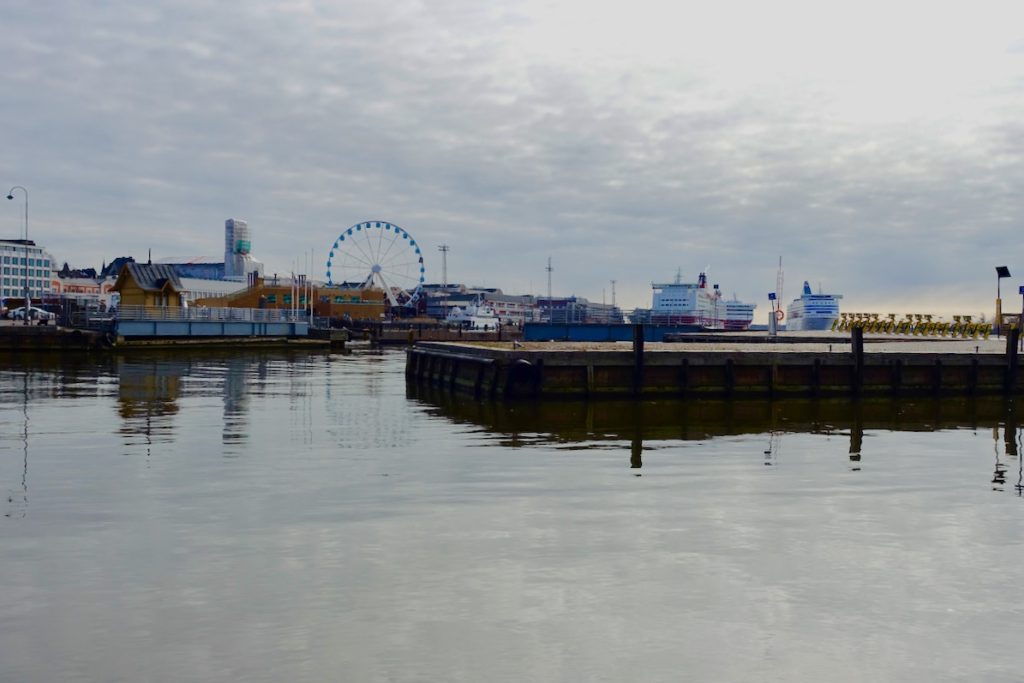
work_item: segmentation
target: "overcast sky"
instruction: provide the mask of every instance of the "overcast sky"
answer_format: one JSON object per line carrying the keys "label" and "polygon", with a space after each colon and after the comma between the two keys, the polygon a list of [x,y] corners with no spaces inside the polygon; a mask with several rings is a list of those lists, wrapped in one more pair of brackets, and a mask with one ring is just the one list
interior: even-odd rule
{"label": "overcast sky", "polygon": [[[362,220],[389,220],[407,229],[424,248],[428,282],[441,280],[440,244],[449,244],[448,281],[502,287],[506,292],[547,292],[546,260],[552,257],[554,292],[610,301],[613,278],[621,306],[650,305],[650,282],[694,278],[705,266],[727,294],[758,303],[757,323],[763,321],[782,255],[787,301],[805,279],[844,296],[844,310],[991,313],[996,288],[994,265],[1008,265],[1015,277],[1002,282],[1004,297],[1019,306],[1024,269],[1024,1],[758,1],[596,3],[591,0],[324,2],[83,1],[7,0],[0,25],[1,182],[29,187],[31,237],[72,266],[94,266],[119,257],[222,255],[224,219],[245,218],[253,231],[253,253],[272,272],[287,272],[314,249],[320,278],[328,249],[341,231]],[[24,219],[20,193],[0,211],[0,236],[19,237]]]}

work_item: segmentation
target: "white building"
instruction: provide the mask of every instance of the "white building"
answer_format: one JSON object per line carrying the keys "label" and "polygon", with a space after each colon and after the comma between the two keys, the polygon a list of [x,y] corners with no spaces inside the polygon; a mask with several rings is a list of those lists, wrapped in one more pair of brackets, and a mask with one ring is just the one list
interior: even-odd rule
{"label": "white building", "polygon": [[252,272],[257,271],[261,277],[263,273],[263,264],[251,256],[251,233],[247,223],[243,220],[233,219],[226,219],[225,227],[224,279],[244,280]]}
{"label": "white building", "polygon": [[181,277],[180,280],[183,288],[181,293],[185,301],[190,304],[199,299],[220,297],[235,293],[247,288],[248,283],[236,281]]}
{"label": "white building", "polygon": [[24,298],[27,280],[29,295],[32,299],[40,299],[52,295],[52,283],[53,259],[44,249],[38,246],[31,240],[15,239],[17,240],[0,240],[0,295],[4,298]]}

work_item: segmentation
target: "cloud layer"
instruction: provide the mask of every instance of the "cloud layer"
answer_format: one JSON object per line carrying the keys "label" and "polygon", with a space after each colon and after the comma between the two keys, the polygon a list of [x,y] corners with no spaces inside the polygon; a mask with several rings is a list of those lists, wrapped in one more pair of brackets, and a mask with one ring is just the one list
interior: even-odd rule
{"label": "cloud layer", "polygon": [[[1013,3],[864,5],[723,3],[713,12],[695,3],[668,11],[646,0],[607,10],[576,2],[481,3],[451,1],[386,3],[250,2],[240,9],[209,2],[12,3],[0,28],[0,84],[6,101],[1,176],[31,189],[31,235],[61,259],[85,267],[123,254],[165,256],[219,253],[225,217],[246,218],[254,231],[254,252],[273,271],[287,271],[313,249],[319,263],[341,229],[375,217],[403,225],[425,246],[429,280],[440,280],[439,244],[449,243],[448,280],[538,292],[546,289],[545,261],[552,256],[555,292],[610,300],[612,278],[622,306],[649,305],[651,281],[671,278],[679,268],[688,280],[706,265],[726,292],[760,304],[774,287],[778,257],[784,256],[788,299],[803,278],[845,295],[846,310],[901,310],[907,305],[974,314],[992,307],[994,266],[1006,264],[1024,280],[1024,262],[1014,265],[1013,248],[1024,217],[1018,191],[1024,184],[1024,11]],[[0,232],[18,234],[21,214],[9,207]]]}

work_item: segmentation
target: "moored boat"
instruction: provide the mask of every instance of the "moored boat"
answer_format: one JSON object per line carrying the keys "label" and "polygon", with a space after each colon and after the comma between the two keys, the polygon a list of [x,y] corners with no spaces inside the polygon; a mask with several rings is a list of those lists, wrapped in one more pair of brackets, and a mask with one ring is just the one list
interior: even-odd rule
{"label": "moored boat", "polygon": [[446,322],[466,329],[483,330],[496,330],[500,324],[500,319],[491,306],[484,304],[479,298],[477,300],[463,308],[457,306],[451,309],[446,318]]}

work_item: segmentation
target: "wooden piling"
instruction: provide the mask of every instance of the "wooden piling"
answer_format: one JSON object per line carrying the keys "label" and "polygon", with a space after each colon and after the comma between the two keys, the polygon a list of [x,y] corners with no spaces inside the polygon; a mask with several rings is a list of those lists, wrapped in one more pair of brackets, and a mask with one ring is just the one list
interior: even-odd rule
{"label": "wooden piling", "polygon": [[1011,327],[1006,336],[1006,372],[1005,391],[1008,393],[1015,391],[1017,383],[1018,355],[1018,345],[1020,329],[1016,327]]}
{"label": "wooden piling", "polygon": [[852,390],[854,394],[859,394],[863,391],[864,371],[864,349],[863,328],[858,326],[851,329],[851,349],[853,357]]}
{"label": "wooden piling", "polygon": [[644,361],[644,328],[643,324],[635,324],[633,328],[633,379],[632,386],[634,395],[639,395],[643,389]]}

